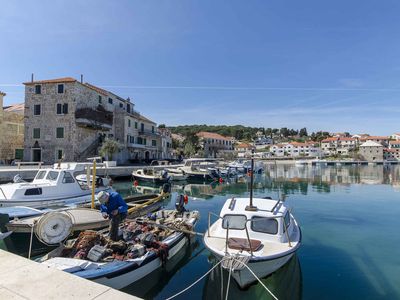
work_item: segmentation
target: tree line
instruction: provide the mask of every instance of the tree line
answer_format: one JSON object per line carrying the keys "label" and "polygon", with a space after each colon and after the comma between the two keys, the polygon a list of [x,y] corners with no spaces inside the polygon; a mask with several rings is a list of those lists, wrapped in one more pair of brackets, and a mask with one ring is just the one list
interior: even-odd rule
{"label": "tree line", "polygon": [[184,125],[180,126],[168,127],[172,133],[179,134],[185,137],[192,137],[197,133],[203,131],[211,132],[220,134],[224,136],[230,136],[236,138],[237,140],[252,141],[256,138],[258,132],[260,132],[267,137],[274,138],[288,138],[290,137],[304,139],[310,139],[314,141],[320,141],[325,138],[330,136],[330,133],[325,131],[312,132],[310,135],[305,127],[298,130],[284,127],[280,128],[249,127],[241,125],[228,126],[226,125]]}

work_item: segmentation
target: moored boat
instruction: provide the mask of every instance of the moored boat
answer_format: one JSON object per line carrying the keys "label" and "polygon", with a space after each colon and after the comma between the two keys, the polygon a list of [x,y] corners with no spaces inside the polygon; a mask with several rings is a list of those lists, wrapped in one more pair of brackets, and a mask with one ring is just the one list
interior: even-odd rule
{"label": "moored boat", "polygon": [[[59,206],[75,204],[80,204],[90,202],[92,197],[92,189],[86,184],[81,181],[76,179],[77,175],[84,173],[89,164],[73,163],[63,163],[52,168],[40,169],[32,182],[26,182],[22,181],[0,185],[0,207],[4,207],[21,206],[37,208],[44,208],[52,206]],[[105,181],[99,180],[95,187],[95,193],[102,191],[113,191],[109,185],[104,185]]]}
{"label": "moored boat", "polygon": [[253,175],[251,175],[250,198],[228,198],[223,206],[216,222],[210,225],[211,214],[209,214],[209,222],[207,231],[204,236],[204,244],[214,256],[221,262],[223,267],[232,271],[232,276],[241,288],[245,288],[257,280],[253,273],[259,278],[263,278],[279,269],[293,256],[301,244],[301,231],[297,222],[283,201],[266,198],[253,198]]}
{"label": "moored boat", "polygon": [[134,170],[132,173],[133,178],[136,180],[155,183],[156,184],[161,184],[169,182],[171,178],[170,177],[167,171],[163,170],[157,170],[153,168],[144,168],[142,169]]}
{"label": "moored boat", "polygon": [[158,268],[171,259],[184,247],[188,240],[188,233],[192,232],[200,215],[197,211],[183,212],[168,210],[161,210],[149,217],[126,221],[120,229],[123,238],[117,242],[109,241],[104,235],[91,231],[82,232],[78,238],[65,245],[59,247],[40,259],[41,263],[49,267],[53,267],[90,280],[118,289],[125,287],[139,280]]}

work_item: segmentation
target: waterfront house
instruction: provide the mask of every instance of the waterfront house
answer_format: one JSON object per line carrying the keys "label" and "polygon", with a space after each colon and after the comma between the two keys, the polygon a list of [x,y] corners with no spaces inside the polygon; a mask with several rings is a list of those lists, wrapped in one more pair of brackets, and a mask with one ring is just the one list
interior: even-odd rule
{"label": "waterfront house", "polygon": [[321,141],[321,148],[323,152],[327,155],[348,155],[350,151],[355,149],[356,148],[358,143],[357,139],[349,137],[331,137],[325,139]]}
{"label": "waterfront house", "polygon": [[24,133],[24,104],[18,104],[6,106],[3,106],[3,99],[6,94],[0,91],[0,163],[8,163],[16,159],[20,161],[23,157]]}
{"label": "waterfront house", "polygon": [[224,152],[233,152],[234,149],[232,140],[229,138],[216,133],[206,132],[200,132],[196,134],[199,138],[199,143],[201,147],[204,152],[205,157],[216,157],[218,153],[221,154]]}
{"label": "waterfront house", "polygon": [[370,140],[360,145],[359,149],[359,153],[363,158],[369,162],[380,161],[384,160],[383,159],[383,149],[384,147],[380,143],[373,141]]}
{"label": "waterfront house", "polygon": [[242,157],[251,156],[252,152],[257,149],[256,148],[255,146],[248,143],[241,143],[239,144],[234,146],[234,150],[238,153],[238,157]]}
{"label": "waterfront house", "polygon": [[114,154],[113,159],[121,163],[137,159],[152,159],[162,157],[158,147],[161,140],[156,128],[156,123],[146,118],[134,109],[134,104],[129,98],[125,99],[109,91],[100,88],[94,85],[70,77],[36,81],[25,82],[25,120],[24,159],[28,161],[42,161],[46,163],[53,163],[62,158],[66,161],[83,161],[87,158],[98,154],[99,148],[106,137],[117,140],[121,146],[119,152]]}
{"label": "waterfront house", "polygon": [[400,139],[400,133],[395,133],[393,134],[389,137],[393,140],[399,141]]}
{"label": "waterfront house", "polygon": [[375,143],[380,143],[382,146],[387,147],[388,147],[390,138],[385,136],[368,136],[366,137],[360,138],[360,143],[364,143],[368,141],[377,142]]}
{"label": "waterfront house", "polygon": [[308,143],[295,142],[291,142],[289,143],[285,143],[272,145],[270,149],[271,154],[276,157],[285,157],[283,156],[292,157],[297,157],[301,156],[314,157],[321,156],[321,152],[319,147],[316,147],[315,143],[312,142]]}

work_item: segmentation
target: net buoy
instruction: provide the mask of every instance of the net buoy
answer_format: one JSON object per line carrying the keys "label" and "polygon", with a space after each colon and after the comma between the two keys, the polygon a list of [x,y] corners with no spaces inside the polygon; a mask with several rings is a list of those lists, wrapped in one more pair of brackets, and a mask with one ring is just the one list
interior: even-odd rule
{"label": "net buoy", "polygon": [[46,244],[57,244],[65,240],[70,234],[72,229],[73,223],[71,217],[64,213],[58,212],[51,212],[42,216],[39,220],[35,227],[35,233],[38,239],[42,242]]}

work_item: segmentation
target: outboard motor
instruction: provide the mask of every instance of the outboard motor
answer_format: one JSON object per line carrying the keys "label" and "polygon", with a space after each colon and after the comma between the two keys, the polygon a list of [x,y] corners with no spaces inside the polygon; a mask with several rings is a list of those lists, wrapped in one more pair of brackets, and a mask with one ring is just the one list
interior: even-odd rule
{"label": "outboard motor", "polygon": [[20,174],[18,174],[13,177],[13,182],[16,183],[20,183],[24,182],[24,181]]}
{"label": "outboard motor", "polygon": [[186,211],[186,209],[184,207],[185,202],[185,198],[184,195],[180,194],[182,195],[178,195],[176,199],[175,206],[175,207],[178,212],[178,213],[182,213]]}

